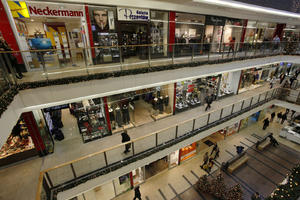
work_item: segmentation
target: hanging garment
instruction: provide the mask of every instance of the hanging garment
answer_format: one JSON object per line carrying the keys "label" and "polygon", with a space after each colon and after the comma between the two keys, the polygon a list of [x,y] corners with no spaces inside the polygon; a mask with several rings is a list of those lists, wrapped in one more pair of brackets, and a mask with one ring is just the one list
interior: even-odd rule
{"label": "hanging garment", "polygon": [[130,120],[129,112],[128,107],[125,103],[122,108],[123,122],[126,124],[128,124]]}
{"label": "hanging garment", "polygon": [[114,121],[115,121],[115,119],[114,110],[111,108],[109,108],[109,117],[111,122]]}
{"label": "hanging garment", "polygon": [[115,110],[116,114],[116,121],[119,127],[121,127],[123,123],[122,124],[122,120],[121,111],[119,107],[118,106]]}

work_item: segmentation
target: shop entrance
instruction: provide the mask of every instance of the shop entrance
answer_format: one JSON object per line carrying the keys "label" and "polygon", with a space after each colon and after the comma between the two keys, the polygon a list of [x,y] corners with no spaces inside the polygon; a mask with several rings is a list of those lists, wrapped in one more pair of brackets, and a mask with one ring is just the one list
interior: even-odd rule
{"label": "shop entrance", "polygon": [[[138,45],[149,44],[148,38],[149,32],[149,24],[147,23],[140,22],[129,23],[123,22],[119,22],[119,44],[124,45]],[[122,52],[125,59],[130,59],[130,62],[141,59],[147,59],[148,57],[148,47],[139,46],[141,47],[139,47],[133,46],[129,47],[124,47]]]}
{"label": "shop entrance", "polygon": [[204,45],[204,49],[205,51],[209,51],[209,50],[214,53],[217,53],[221,51],[221,47],[223,31],[223,26],[221,26],[207,25],[206,28],[205,32],[205,36],[204,43],[207,43]]}
{"label": "shop entrance", "polygon": [[145,178],[147,179],[161,172],[166,169],[168,169],[169,164],[168,162],[168,158],[167,156],[163,158],[151,163],[150,164],[145,166]]}

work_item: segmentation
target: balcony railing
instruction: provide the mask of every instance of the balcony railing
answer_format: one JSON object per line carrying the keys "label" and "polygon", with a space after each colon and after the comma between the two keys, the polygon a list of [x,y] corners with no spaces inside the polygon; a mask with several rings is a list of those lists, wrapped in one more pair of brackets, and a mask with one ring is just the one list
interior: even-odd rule
{"label": "balcony railing", "polygon": [[[55,82],[55,80],[65,79],[61,84],[70,82],[79,77],[85,77],[81,80],[88,80],[98,78],[103,76],[96,77],[100,74],[105,74],[128,71],[145,69],[136,73],[143,73],[150,71],[196,66],[209,63],[222,62],[267,56],[289,53],[295,53],[299,51],[300,46],[298,42],[286,42],[276,43],[272,42],[254,43],[242,43],[236,42],[234,46],[234,52],[229,43],[200,43],[178,44],[155,44],[133,45],[102,46],[90,48],[75,48],[53,49],[39,50],[17,51],[6,52],[0,50],[0,87],[4,89],[12,84],[21,84],[33,82],[39,82],[42,86],[50,82]],[[24,59],[30,71],[24,73],[23,79],[16,79],[16,67],[10,62],[11,54],[22,54]],[[188,63],[193,63],[193,65],[185,65]],[[23,85],[22,89],[27,87]],[[57,82],[52,84],[59,84]],[[34,84],[38,87],[40,85]]]}
{"label": "balcony railing", "polygon": [[[172,146],[180,142],[196,135],[206,130],[238,116],[243,113],[260,106],[265,103],[281,95],[282,90],[278,88],[270,90],[227,106],[198,116],[192,119],[173,125],[161,130],[130,141],[130,142],[120,144],[116,146],[82,157],[70,162],[65,163],[43,171],[40,174],[40,181],[37,194],[37,199],[56,199],[57,193],[70,189],[87,181],[111,172],[136,161],[144,158],[164,149]],[[131,144],[132,150],[129,154],[123,154],[126,144]]]}

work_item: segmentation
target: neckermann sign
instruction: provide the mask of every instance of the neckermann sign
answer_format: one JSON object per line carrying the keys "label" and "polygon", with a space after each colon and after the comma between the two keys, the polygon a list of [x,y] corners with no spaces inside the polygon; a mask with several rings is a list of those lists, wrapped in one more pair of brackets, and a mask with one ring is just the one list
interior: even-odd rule
{"label": "neckermann sign", "polygon": [[118,20],[127,21],[149,21],[150,19],[150,10],[148,9],[140,9],[124,7],[117,7],[118,19]]}
{"label": "neckermann sign", "polygon": [[46,3],[48,4],[39,3],[27,2],[27,6],[29,13],[30,17],[34,16],[53,17],[65,17],[70,18],[79,17],[83,17],[84,15],[84,11],[83,6],[79,6],[66,4],[62,4]]}

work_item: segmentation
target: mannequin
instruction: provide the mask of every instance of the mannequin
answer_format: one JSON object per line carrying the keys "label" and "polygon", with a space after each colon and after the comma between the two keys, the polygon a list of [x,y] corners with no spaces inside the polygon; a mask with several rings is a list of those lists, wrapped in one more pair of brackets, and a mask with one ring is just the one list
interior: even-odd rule
{"label": "mannequin", "polygon": [[164,99],[164,105],[167,107],[169,104],[169,96],[167,94]]}
{"label": "mannequin", "polygon": [[123,120],[124,124],[127,124],[125,125],[129,124],[130,118],[129,114],[128,105],[127,104],[123,104],[122,109]]}
{"label": "mannequin", "polygon": [[121,110],[119,106],[117,106],[115,110],[116,114],[116,122],[119,128],[120,127],[121,127],[123,123],[122,122]]}
{"label": "mannequin", "polygon": [[114,110],[109,106],[108,110],[109,112],[109,116],[112,127],[112,129],[115,129],[116,124],[115,123],[115,119]]}
{"label": "mannequin", "polygon": [[164,113],[163,112],[164,108],[163,110],[164,101],[163,96],[160,96],[158,102],[158,106],[160,113]]}

